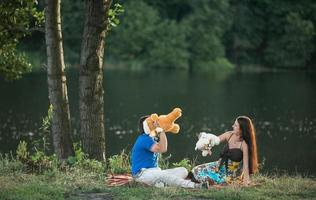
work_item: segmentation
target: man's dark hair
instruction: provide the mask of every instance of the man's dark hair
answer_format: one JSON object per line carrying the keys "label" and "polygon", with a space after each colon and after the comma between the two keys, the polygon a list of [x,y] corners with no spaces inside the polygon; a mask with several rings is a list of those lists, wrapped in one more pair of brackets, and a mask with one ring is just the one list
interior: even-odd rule
{"label": "man's dark hair", "polygon": [[146,121],[144,120],[150,116],[148,115],[144,116],[143,116],[139,119],[138,128],[139,133],[141,134],[145,132],[143,126],[143,122]]}

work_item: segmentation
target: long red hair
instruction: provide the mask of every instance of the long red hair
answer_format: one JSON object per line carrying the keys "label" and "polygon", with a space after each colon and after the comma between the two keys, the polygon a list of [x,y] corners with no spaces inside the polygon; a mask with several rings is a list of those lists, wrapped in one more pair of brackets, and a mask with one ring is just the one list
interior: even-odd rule
{"label": "long red hair", "polygon": [[258,158],[257,151],[256,136],[254,127],[252,122],[250,118],[245,116],[241,116],[237,117],[237,122],[239,123],[241,131],[242,131],[242,139],[246,142],[248,146],[249,164],[248,163],[249,169],[249,174],[253,174],[258,172]]}

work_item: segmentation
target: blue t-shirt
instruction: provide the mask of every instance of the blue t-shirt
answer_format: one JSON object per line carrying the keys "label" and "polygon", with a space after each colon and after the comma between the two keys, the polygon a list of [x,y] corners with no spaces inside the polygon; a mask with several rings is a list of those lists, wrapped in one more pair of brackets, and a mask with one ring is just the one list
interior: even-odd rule
{"label": "blue t-shirt", "polygon": [[148,135],[144,133],[137,137],[136,141],[132,149],[131,159],[132,171],[132,175],[136,175],[142,168],[150,168],[157,167],[158,165],[158,153],[151,152],[150,150],[155,143],[156,143],[153,138]]}

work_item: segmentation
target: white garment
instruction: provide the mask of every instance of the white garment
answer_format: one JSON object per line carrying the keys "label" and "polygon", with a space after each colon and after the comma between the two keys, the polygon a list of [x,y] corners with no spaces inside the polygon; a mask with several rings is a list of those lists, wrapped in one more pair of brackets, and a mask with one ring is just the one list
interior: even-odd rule
{"label": "white garment", "polygon": [[162,187],[166,186],[177,187],[190,188],[194,188],[195,184],[195,183],[189,180],[185,180],[188,174],[188,171],[183,167],[179,167],[170,169],[164,170],[159,169],[161,168],[154,168],[142,169],[141,172],[134,177],[135,181],[145,183],[149,185],[153,185],[157,187]]}

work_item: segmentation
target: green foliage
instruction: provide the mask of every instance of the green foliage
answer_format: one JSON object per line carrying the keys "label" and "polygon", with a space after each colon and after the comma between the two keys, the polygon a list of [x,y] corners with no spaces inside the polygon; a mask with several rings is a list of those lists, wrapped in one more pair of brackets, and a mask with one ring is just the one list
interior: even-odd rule
{"label": "green foliage", "polygon": [[313,43],[313,39],[315,36],[316,27],[314,25],[310,20],[305,20],[299,13],[290,11],[286,14],[282,20],[283,26],[279,33],[276,34],[274,38],[269,41],[265,53],[265,60],[269,66],[273,65],[279,67],[293,67],[306,66],[306,62],[310,59],[315,47]]}
{"label": "green foliage", "polygon": [[20,142],[18,146],[16,152],[17,156],[17,160],[18,159],[22,161],[26,161],[25,160],[29,159],[30,154],[27,148],[27,143],[24,141],[20,141]]}
{"label": "green foliage", "polygon": [[1,17],[0,26],[0,74],[8,80],[12,80],[20,78],[22,74],[31,71],[31,66],[26,60],[24,55],[17,52],[16,47],[20,40],[24,37],[31,32],[31,25],[39,26],[43,23],[44,17],[43,13],[36,10],[34,0],[5,0],[0,2],[0,19]]}
{"label": "green foliage", "polygon": [[79,143],[74,143],[73,146],[75,152],[75,156],[69,156],[67,160],[68,164],[73,165],[75,165],[77,163],[81,163],[86,157],[86,156],[82,149],[82,145]]}
{"label": "green foliage", "polygon": [[169,161],[172,155],[170,154],[166,156],[164,156],[161,154],[159,154],[158,161],[158,166],[162,169],[168,169],[170,165],[170,161]]}
{"label": "green foliage", "polygon": [[79,63],[80,58],[79,60],[81,45],[81,41],[83,33],[84,23],[85,19],[84,18],[84,1],[61,1],[61,12],[63,36],[64,54],[66,63]]}
{"label": "green foliage", "polygon": [[187,169],[189,171],[191,171],[193,167],[193,165],[189,159],[185,158],[183,159],[179,162],[172,163],[172,166],[175,167],[183,167]]}
{"label": "green foliage", "polygon": [[[188,68],[188,56],[186,38],[186,28],[180,24],[173,20],[165,20],[161,19],[157,11],[152,7],[143,1],[130,1],[124,5],[125,11],[121,21],[122,21],[121,25],[114,30],[109,36],[108,40],[109,46],[109,55],[115,59],[113,60],[122,60],[131,63],[137,63],[139,68],[155,68],[159,67],[168,68]],[[129,66],[133,67],[135,66],[131,65]]]}
{"label": "green foliage", "polygon": [[28,150],[27,144],[25,141],[21,141],[18,146],[16,152],[17,156],[17,160],[21,162],[24,166],[24,170],[28,172],[43,173],[44,171],[56,169],[59,164],[59,162],[57,159],[56,155],[47,156],[44,152],[39,150],[35,148],[35,151],[32,155]]}
{"label": "green foliage", "polygon": [[[79,55],[80,57],[81,43],[83,33],[85,17],[83,13],[84,13],[84,1],[76,1],[70,2],[66,1],[62,1],[61,6],[63,34],[63,40],[65,55],[64,53],[66,63],[77,64],[80,60]],[[109,17],[108,19],[110,26],[107,28],[111,30],[112,27],[117,27],[120,23],[119,17],[124,11],[123,7],[120,3],[115,3],[109,10]]]}
{"label": "green foliage", "polygon": [[157,24],[155,28],[156,30],[152,36],[157,39],[151,41],[151,47],[148,51],[148,57],[145,61],[145,68],[176,68],[189,69],[189,54],[187,50],[188,46],[186,35],[186,28],[184,25],[180,24],[173,20],[165,20]]}
{"label": "green foliage", "polygon": [[84,170],[96,173],[98,173],[100,174],[105,172],[105,164],[97,160],[93,159],[85,159],[80,162],[77,162],[75,166],[76,167],[78,167]]}
{"label": "green foliage", "polygon": [[129,1],[124,5],[125,11],[122,17],[121,21],[121,25],[114,29],[112,31],[108,39],[108,50],[110,55],[115,58],[119,60],[132,61],[141,61],[148,56],[148,52],[152,45],[152,39],[155,32],[156,26],[159,21],[159,17],[157,12],[151,7],[142,1]]}
{"label": "green foliage", "polygon": [[85,154],[82,149],[82,145],[77,143],[75,143],[74,146],[75,155],[76,159],[78,162],[82,162],[85,158]]}
{"label": "green foliage", "polygon": [[266,41],[267,22],[266,20],[267,14],[265,10],[267,6],[267,1],[243,1],[233,1],[231,2],[229,10],[232,22],[231,26],[226,32],[224,36],[224,42],[226,47],[227,57],[234,63],[239,66],[249,63],[253,64],[260,61],[263,51],[264,46],[263,45]]}
{"label": "green foliage", "polygon": [[39,133],[40,138],[33,141],[32,140],[32,145],[38,150],[48,153],[51,147],[50,141],[51,125],[52,118],[53,114],[53,107],[50,103],[48,110],[47,116],[46,116],[42,119],[42,123],[40,128],[38,129],[40,130]]}
{"label": "green foliage", "polygon": [[228,0],[221,0],[211,1],[203,1],[199,4],[192,4],[193,10],[192,14],[189,15],[184,22],[188,28],[190,27],[188,35],[189,43],[190,63],[192,68],[197,69],[213,68],[217,63],[217,60],[221,59],[222,61],[225,57],[225,48],[223,44],[222,37],[225,31],[229,28],[231,24],[231,20],[229,14],[229,4]]}
{"label": "green foliage", "polygon": [[[222,1],[204,1],[197,5],[189,2],[182,3],[174,1],[169,4],[176,5],[184,4],[184,7],[192,11],[183,15],[170,19],[162,17],[158,14],[168,7],[158,3],[139,1],[130,2],[124,4],[125,12],[123,16],[121,25],[115,29],[108,39],[109,44],[108,53],[111,58],[115,60],[121,60],[130,63],[137,63],[139,68],[167,68],[196,69],[231,68],[231,64],[225,57],[225,49],[221,39],[224,32],[230,24],[229,17],[225,17],[228,11],[228,0]],[[131,67],[135,67],[135,64],[130,64]],[[167,16],[172,13],[168,12]]]}
{"label": "green foliage", "polygon": [[129,158],[130,158],[129,154],[126,154],[124,149],[120,154],[111,156],[108,160],[109,160],[109,162],[108,171],[113,174],[121,174],[130,173],[131,171]]}
{"label": "green foliage", "polygon": [[31,71],[31,64],[27,62],[25,56],[21,54],[16,51],[16,46],[15,42],[10,44],[2,45],[0,48],[0,74],[4,76],[6,80],[13,80],[21,78],[23,74]]}
{"label": "green foliage", "polygon": [[282,68],[305,67],[310,64],[315,54],[315,25],[316,23],[315,14],[316,3],[312,1],[302,1],[298,2],[284,1],[270,1],[272,0],[262,1],[257,0],[255,1],[232,1],[230,10],[233,17],[233,24],[231,28],[225,35],[225,43],[227,47],[227,55],[230,60],[237,65],[254,64]]}
{"label": "green foliage", "polygon": [[72,156],[68,157],[67,162],[70,166],[72,166],[76,168],[80,168],[80,169],[97,173],[104,173],[105,169],[105,164],[101,162],[94,159],[88,159],[88,158],[87,154],[84,153],[82,149],[82,145],[79,143],[74,143],[73,148],[74,146],[75,156]]}
{"label": "green foliage", "polygon": [[109,9],[108,18],[108,22],[109,20],[110,27],[117,27],[119,25],[120,21],[118,17],[120,15],[124,12],[123,6],[121,4],[117,3],[115,3],[113,7]]}
{"label": "green foliage", "polygon": [[3,175],[5,175],[9,173],[17,173],[21,172],[23,168],[23,164],[21,162],[14,158],[15,157],[11,154],[0,154],[0,176]]}
{"label": "green foliage", "polygon": [[33,171],[31,172],[42,173],[49,170],[54,170],[58,169],[59,164],[59,160],[58,160],[56,155],[54,154],[50,156],[45,155],[45,153],[37,150],[34,154],[31,155],[31,159],[27,162],[28,164],[28,170],[29,170]]}
{"label": "green foliage", "polygon": [[40,150],[35,147],[31,147],[36,150],[32,154],[28,150],[27,144],[25,141],[21,141],[17,149],[17,160],[23,164],[23,171],[33,173],[45,173],[49,171],[53,171],[64,170],[68,168],[75,170],[88,171],[92,173],[96,173],[103,174],[105,171],[105,164],[99,161],[92,159],[88,159],[88,157],[82,150],[81,144],[74,143],[75,157],[69,157],[67,160],[68,167],[66,163],[58,159],[55,154],[49,155],[43,151]]}
{"label": "green foliage", "polygon": [[[63,168],[56,168],[52,170],[47,170],[42,173],[25,173],[23,164],[11,155],[0,155],[0,184],[1,186],[0,199],[63,199],[94,198],[93,193],[97,193],[99,198],[101,193],[110,198],[125,199],[195,199],[199,198],[208,199],[286,199],[314,199],[315,195],[316,181],[312,178],[303,177],[299,175],[292,176],[279,174],[257,174],[252,176],[251,179],[258,186],[248,187],[242,187],[234,185],[230,185],[220,188],[215,188],[207,190],[190,190],[172,187],[160,189],[153,187],[134,186],[130,187],[106,187],[104,173],[94,172],[87,169],[84,170],[80,167],[76,165]],[[176,167],[189,167],[195,165],[187,159],[184,159],[177,163],[172,164]],[[25,152],[28,144],[21,142],[20,152]],[[128,160],[128,156],[123,150],[120,157]],[[33,158],[37,160],[44,156],[40,153]]]}
{"label": "green foliage", "polygon": [[292,199],[315,199],[315,193],[316,181],[311,178],[303,178],[300,176],[276,176],[272,177],[268,175],[253,177],[253,180],[260,186],[250,187],[229,186],[221,188],[213,188],[206,190],[195,190],[176,188],[172,187],[159,189],[154,187],[144,187],[140,186],[126,187],[107,187],[103,178],[96,177],[86,172],[78,171],[68,171],[66,172],[58,172],[52,177],[48,174],[35,175],[15,174],[9,174],[0,176],[0,184],[1,186],[0,199],[13,199],[26,200],[30,199],[34,200],[63,199],[93,199],[101,196],[105,199],[183,199],[243,199],[247,200],[258,199],[279,199],[283,200]]}
{"label": "green foliage", "polygon": [[[194,1],[184,0],[155,1],[149,0],[135,0],[133,1],[117,1],[121,4],[113,4],[109,11],[109,22],[111,30],[106,39],[106,64],[110,63],[115,67],[119,67],[131,69],[174,68],[197,70],[230,69],[234,66],[249,66],[254,67],[259,66],[281,68],[295,68],[316,67],[316,36],[315,32],[316,20],[316,2],[311,0],[293,2],[289,0],[276,1],[268,0],[255,0],[251,1],[245,0],[234,1],[230,0],[198,0]],[[79,60],[84,22],[84,1],[62,1],[62,21],[65,58],[66,63],[77,64]],[[5,44],[0,49],[0,74],[7,74],[7,79],[19,78],[23,72],[30,72],[30,66],[24,55],[16,51],[17,42],[8,42],[13,35],[19,40],[26,32],[21,29],[11,28],[10,37],[8,30],[3,28],[3,24],[7,27],[12,21],[1,20],[0,25],[0,44]],[[26,46],[22,46],[29,51],[38,51],[41,56],[44,48],[37,48],[39,42],[38,37],[31,37]],[[26,6],[25,5],[15,14],[13,9],[7,12],[1,12],[2,19],[13,19],[7,15],[13,16],[20,14]],[[7,10],[11,2],[30,2],[34,9],[34,4],[32,0],[16,0],[12,1],[6,0],[1,9]],[[22,19],[18,18],[16,24],[23,24],[19,27],[25,26],[24,22],[30,22],[29,16]],[[41,22],[42,14],[36,14],[32,10],[33,16]],[[17,8],[16,3],[10,8]],[[45,46],[43,38],[41,47]],[[19,66],[13,70],[12,66]]]}

